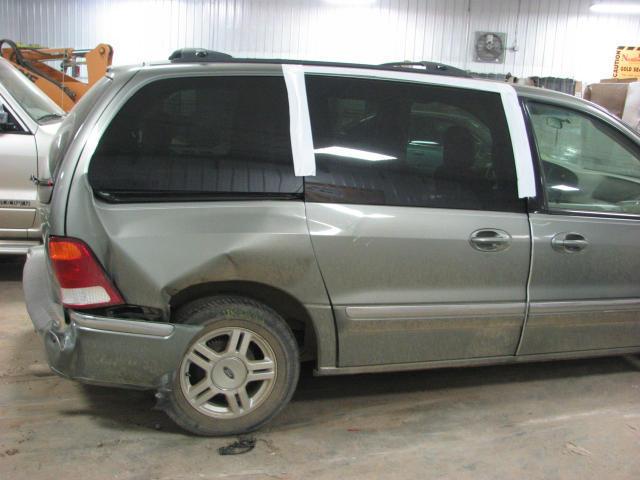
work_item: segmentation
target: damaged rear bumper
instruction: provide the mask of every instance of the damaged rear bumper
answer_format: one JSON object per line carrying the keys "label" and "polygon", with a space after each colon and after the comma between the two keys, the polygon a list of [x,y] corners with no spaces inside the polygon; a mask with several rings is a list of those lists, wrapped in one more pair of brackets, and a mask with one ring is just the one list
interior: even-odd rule
{"label": "damaged rear bumper", "polygon": [[75,311],[64,312],[63,308],[55,302],[43,246],[30,249],[23,275],[23,286],[29,314],[36,330],[43,337],[48,364],[54,372],[64,377],[88,383],[147,389],[165,387],[178,365],[189,343],[202,327],[198,326],[111,318],[91,315]]}

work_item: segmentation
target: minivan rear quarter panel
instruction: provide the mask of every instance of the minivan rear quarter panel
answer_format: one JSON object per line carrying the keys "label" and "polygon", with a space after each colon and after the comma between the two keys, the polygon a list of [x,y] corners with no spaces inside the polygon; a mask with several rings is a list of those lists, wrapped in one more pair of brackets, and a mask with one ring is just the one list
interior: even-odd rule
{"label": "minivan rear quarter panel", "polygon": [[152,72],[141,70],[123,92],[113,99],[88,136],[83,149],[74,143],[66,160],[82,151],[69,191],[71,197],[66,214],[66,235],[80,238],[88,243],[111,276],[128,303],[161,309],[167,322],[171,318],[170,299],[189,286],[231,281],[260,283],[283,291],[302,303],[311,318],[318,343],[318,366],[335,366],[335,329],[330,304],[316,263],[307,228],[304,202],[300,200],[211,201],[183,202],[174,199],[149,203],[129,203],[111,204],[95,197],[88,178],[89,164],[104,131],[125,102],[143,86],[153,81],[170,78],[216,75],[283,75],[280,66],[244,67],[240,65],[187,66],[179,72],[164,73],[163,68],[154,68]]}

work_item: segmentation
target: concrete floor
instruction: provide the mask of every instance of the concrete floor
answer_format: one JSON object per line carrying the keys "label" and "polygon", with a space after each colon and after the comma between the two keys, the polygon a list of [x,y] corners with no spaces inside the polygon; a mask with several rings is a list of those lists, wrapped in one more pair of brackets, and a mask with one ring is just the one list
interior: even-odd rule
{"label": "concrete floor", "polygon": [[216,450],[234,440],[190,437],[174,427],[162,412],[155,411],[151,393],[83,386],[54,376],[47,370],[39,338],[34,334],[24,307],[20,282],[22,263],[20,258],[0,258],[0,479],[187,479],[210,478],[253,479],[415,479],[435,478],[458,479],[640,479],[640,373],[636,359],[610,358],[555,363],[326,378],[313,378],[309,369],[304,371],[294,400],[272,424],[256,434],[257,448],[244,455],[222,457]]}

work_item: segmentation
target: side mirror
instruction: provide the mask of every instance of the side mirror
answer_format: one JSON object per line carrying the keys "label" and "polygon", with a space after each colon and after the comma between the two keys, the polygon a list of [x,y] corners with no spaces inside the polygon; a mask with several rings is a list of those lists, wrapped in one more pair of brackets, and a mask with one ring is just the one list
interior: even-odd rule
{"label": "side mirror", "polygon": [[0,128],[2,128],[8,125],[9,125],[9,114],[5,111],[2,109],[0,109]]}

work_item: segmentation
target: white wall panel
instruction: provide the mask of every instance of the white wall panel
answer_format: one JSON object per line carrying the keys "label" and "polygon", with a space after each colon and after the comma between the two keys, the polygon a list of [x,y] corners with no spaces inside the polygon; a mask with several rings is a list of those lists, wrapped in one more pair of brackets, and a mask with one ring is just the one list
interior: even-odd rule
{"label": "white wall panel", "polygon": [[20,15],[19,0],[0,0],[0,39],[6,38],[11,39],[18,38],[21,34],[19,26]]}
{"label": "white wall panel", "polygon": [[[58,47],[89,48],[102,41],[114,45],[116,65],[166,58],[171,51],[179,47],[200,46],[224,51],[237,56],[303,58],[376,63],[407,59],[427,59],[444,62],[475,71],[502,73],[510,72],[516,75],[565,76],[590,81],[611,75],[615,47],[619,44],[640,45],[640,16],[590,14],[588,0],[373,0],[368,6],[354,0],[345,0],[339,5],[320,0],[0,0],[0,37]],[[475,30],[507,32],[509,46],[518,45],[518,51],[508,51],[504,65],[479,64],[472,61],[471,41]]]}

